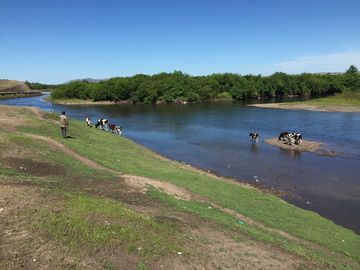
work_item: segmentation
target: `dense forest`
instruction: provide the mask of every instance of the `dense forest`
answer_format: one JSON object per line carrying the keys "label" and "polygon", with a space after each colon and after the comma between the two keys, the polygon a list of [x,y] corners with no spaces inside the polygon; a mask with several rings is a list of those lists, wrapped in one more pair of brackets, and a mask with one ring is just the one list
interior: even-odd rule
{"label": "dense forest", "polygon": [[231,98],[239,100],[266,97],[317,94],[329,95],[336,93],[340,93],[348,91],[359,91],[360,85],[360,75],[358,69],[352,65],[345,73],[337,75],[326,74],[322,75],[317,74],[305,73],[298,75],[290,75],[281,72],[277,72],[270,76],[264,77],[260,75],[241,75],[229,73],[219,74],[214,74],[206,76],[191,76],[180,71],[175,71],[172,73],[162,73],[150,76],[151,75],[138,74],[132,77],[116,77],[106,81],[94,82],[82,81],[78,81],[67,84],[61,85],[51,93],[52,100],[76,99],[99,101],[129,101],[134,104],[138,103],[142,103],[146,104],[160,102],[199,102],[220,99]]}

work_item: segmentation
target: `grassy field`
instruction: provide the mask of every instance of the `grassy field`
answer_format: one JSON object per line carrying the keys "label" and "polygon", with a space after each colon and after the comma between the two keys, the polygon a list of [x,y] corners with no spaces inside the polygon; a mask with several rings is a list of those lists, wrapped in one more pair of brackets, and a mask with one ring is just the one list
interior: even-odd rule
{"label": "grassy field", "polygon": [[310,100],[311,101],[301,102],[297,102],[285,103],[288,105],[305,104],[319,106],[349,106],[360,107],[360,93],[359,91],[357,92],[348,92],[334,95],[329,97]]}
{"label": "grassy field", "polygon": [[[70,138],[63,140],[60,135],[57,113],[46,113],[40,118],[26,109],[19,109],[5,115],[21,123],[15,131],[0,129],[0,149],[2,153],[0,169],[0,179],[10,179],[15,183],[25,183],[37,187],[44,201],[42,205],[33,205],[20,213],[25,227],[49,244],[58,243],[63,247],[62,252],[53,263],[66,268],[82,268],[85,254],[101,254],[97,262],[104,269],[121,269],[121,262],[114,259],[112,251],[116,249],[132,256],[132,269],[156,269],[156,263],[171,263],[180,253],[183,257],[178,263],[185,269],[199,269],[206,265],[205,269],[287,269],[286,262],[292,259],[297,262],[292,269],[360,269],[360,236],[349,230],[337,225],[313,212],[303,210],[285,202],[280,198],[218,177],[164,157],[123,137],[88,127],[82,122],[70,120]],[[131,177],[142,177],[159,181],[187,191],[190,197],[186,199],[170,194],[163,188],[144,183],[146,190],[142,187],[130,191],[118,172]],[[43,167],[49,175],[38,175],[11,165],[6,153],[15,152],[17,159],[21,158],[23,163],[37,163],[38,172]],[[73,155],[67,154],[57,147],[45,144],[41,138],[50,138],[78,154],[108,169],[102,170],[90,167]],[[249,248],[236,250],[225,244],[225,238]],[[200,227],[209,233],[208,238],[200,234],[195,234],[193,230]],[[73,261],[64,262],[64,255],[77,254]],[[218,235],[219,242],[209,236],[213,233]],[[212,247],[222,244],[216,251],[210,251]],[[263,255],[264,250],[273,255]],[[29,133],[39,137],[28,137]]]}

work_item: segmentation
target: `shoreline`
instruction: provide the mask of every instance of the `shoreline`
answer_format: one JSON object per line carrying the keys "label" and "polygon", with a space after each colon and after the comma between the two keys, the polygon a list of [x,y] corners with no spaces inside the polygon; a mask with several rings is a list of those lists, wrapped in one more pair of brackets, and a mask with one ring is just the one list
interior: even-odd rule
{"label": "shoreline", "polygon": [[301,110],[312,111],[325,112],[346,113],[360,113],[360,109],[359,107],[349,106],[337,106],[327,105],[321,106],[317,105],[299,104],[289,105],[282,103],[267,103],[265,104],[251,104],[246,106],[250,107],[263,108],[271,109],[275,109],[296,110]]}
{"label": "shoreline", "polygon": [[[306,140],[302,140],[302,141],[299,146],[295,144],[291,145],[287,144],[286,141],[280,140],[277,138],[274,138],[270,139],[266,139],[262,141],[270,145],[283,149],[296,151],[303,152],[307,152],[314,153],[321,156],[329,156],[331,157],[336,156],[340,154],[348,154],[345,152],[330,150],[323,147],[328,145],[330,144],[325,143]],[[342,146],[338,146],[336,147],[340,147]]]}
{"label": "shoreline", "polygon": [[[299,103],[292,105],[281,103],[266,103],[264,104],[248,104],[247,107],[251,107],[271,109],[297,110],[313,111],[322,112],[345,113],[360,113],[360,107],[348,106],[344,106],[322,105],[324,106],[318,105],[310,105],[303,103]],[[54,101],[49,100],[49,98],[43,98],[42,101],[47,101],[53,104],[70,105],[113,105],[120,104],[125,105],[132,104],[131,101],[101,101],[95,102],[91,101],[79,102]],[[178,101],[180,102],[174,102],[171,104],[191,104],[188,102]],[[164,104],[164,102],[158,102],[155,104]],[[219,100],[209,101],[207,102],[215,102]],[[43,92],[44,94],[48,94],[47,92]]]}

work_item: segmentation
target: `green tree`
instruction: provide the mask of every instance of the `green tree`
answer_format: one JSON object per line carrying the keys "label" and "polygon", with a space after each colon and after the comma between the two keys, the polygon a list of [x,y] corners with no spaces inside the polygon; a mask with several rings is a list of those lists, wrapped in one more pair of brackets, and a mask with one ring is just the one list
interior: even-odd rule
{"label": "green tree", "polygon": [[360,88],[360,75],[358,69],[353,65],[351,65],[344,75],[344,84],[349,90],[354,91],[354,92],[359,90]]}
{"label": "green tree", "polygon": [[358,68],[353,65],[351,65],[347,71],[346,69],[346,74],[354,75],[358,75],[359,73]]}
{"label": "green tree", "polygon": [[30,82],[26,80],[24,83],[31,89],[32,89],[31,84]]}

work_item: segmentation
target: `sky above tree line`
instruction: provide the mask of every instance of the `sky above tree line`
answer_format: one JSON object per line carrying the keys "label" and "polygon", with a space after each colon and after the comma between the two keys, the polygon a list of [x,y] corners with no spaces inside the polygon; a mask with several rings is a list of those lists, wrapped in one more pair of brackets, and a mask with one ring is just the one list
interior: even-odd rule
{"label": "sky above tree line", "polygon": [[210,75],[214,73],[231,73],[269,76],[276,72],[291,74],[326,72],[345,72],[352,64],[360,69],[360,0],[271,1],[219,0],[195,0],[190,1],[140,0],[129,1],[113,0],[102,1],[96,0],[68,0],[58,1],[36,0],[2,0],[0,7],[0,79],[36,82],[47,84],[59,84],[75,79],[91,78],[100,79],[115,77],[129,77],[139,74],[153,75],[164,72],[170,73],[178,70],[193,76]]}

